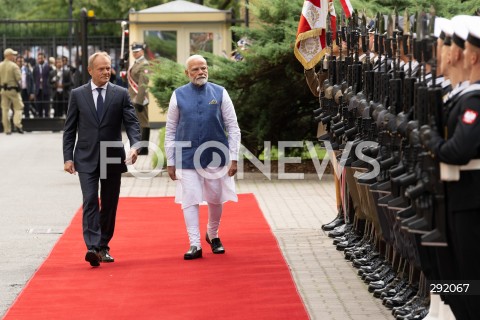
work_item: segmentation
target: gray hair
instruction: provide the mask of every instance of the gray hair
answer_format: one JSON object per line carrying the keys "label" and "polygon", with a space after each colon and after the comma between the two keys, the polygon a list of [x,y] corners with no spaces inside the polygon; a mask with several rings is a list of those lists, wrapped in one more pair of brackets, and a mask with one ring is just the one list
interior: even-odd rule
{"label": "gray hair", "polygon": [[193,55],[188,58],[187,59],[185,63],[185,67],[187,71],[188,69],[189,63],[194,60],[200,59],[206,62],[206,60],[203,56],[196,54],[194,55]]}
{"label": "gray hair", "polygon": [[112,59],[107,52],[103,51],[100,52],[96,52],[91,55],[88,60],[88,66],[89,68],[93,68],[93,63],[95,59],[99,56],[103,56],[107,58],[111,63]]}

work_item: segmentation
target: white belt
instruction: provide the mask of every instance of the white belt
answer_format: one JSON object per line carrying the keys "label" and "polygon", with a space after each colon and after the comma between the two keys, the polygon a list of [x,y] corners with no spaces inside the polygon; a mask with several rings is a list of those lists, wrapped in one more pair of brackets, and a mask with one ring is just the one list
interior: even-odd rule
{"label": "white belt", "polygon": [[474,159],[470,161],[465,165],[452,165],[440,162],[440,177],[442,181],[458,181],[460,178],[460,171],[480,170],[480,159]]}

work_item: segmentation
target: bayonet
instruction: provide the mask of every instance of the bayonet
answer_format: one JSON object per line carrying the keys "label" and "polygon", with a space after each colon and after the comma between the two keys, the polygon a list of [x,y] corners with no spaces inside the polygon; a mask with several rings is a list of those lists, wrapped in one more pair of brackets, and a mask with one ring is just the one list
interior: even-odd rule
{"label": "bayonet", "polygon": [[366,42],[366,37],[368,37],[366,25],[366,17],[364,14],[361,19],[360,31],[362,38],[362,51],[365,52],[367,51]]}
{"label": "bayonet", "polygon": [[380,63],[381,61],[382,56],[384,53],[384,44],[383,39],[385,35],[385,25],[384,16],[381,14],[379,14],[379,26],[378,30],[379,34],[378,45],[379,45],[379,49]]}
{"label": "bayonet", "polygon": [[417,40],[421,41],[422,40],[426,37],[427,25],[427,21],[425,12],[421,11],[417,16],[416,23],[416,28]]}
{"label": "bayonet", "polygon": [[378,30],[380,18],[379,17],[379,13],[377,13],[377,15],[375,19],[374,32],[374,52],[377,53],[378,53]]}
{"label": "bayonet", "polygon": [[330,12],[327,13],[326,30],[326,45],[330,47],[332,46],[332,34],[331,17]]}
{"label": "bayonet", "polygon": [[430,8],[430,19],[428,27],[429,35],[433,35],[434,33],[434,29],[436,14],[435,7],[434,9],[433,4]]}
{"label": "bayonet", "polygon": [[431,38],[431,40],[430,41],[426,40],[427,52],[428,57],[431,61],[432,69],[432,86],[435,87],[436,85],[436,56],[437,58],[436,51],[436,41],[434,35],[434,28],[436,16],[436,12],[434,6],[433,8],[433,4],[430,8],[429,34]]}
{"label": "bayonet", "polygon": [[408,12],[408,11],[407,7],[404,12],[403,27],[403,34],[406,35],[410,35],[410,24]]}
{"label": "bayonet", "polygon": [[394,30],[399,30],[399,15],[396,7],[395,6],[394,13]]}
{"label": "bayonet", "polygon": [[411,67],[411,57],[409,53],[409,48],[408,43],[410,35],[410,24],[408,12],[408,11],[407,7],[404,12],[403,19],[403,33],[402,37],[403,41],[402,40],[404,55],[407,55],[409,58],[409,67]]}
{"label": "bayonet", "polygon": [[392,15],[388,15],[387,20],[387,38],[391,39],[393,38],[394,24],[393,18]]}
{"label": "bayonet", "polygon": [[393,57],[391,44],[393,38],[394,26],[394,22],[392,16],[393,15],[388,15],[387,22],[387,34],[385,42],[386,50],[386,56],[388,57]]}

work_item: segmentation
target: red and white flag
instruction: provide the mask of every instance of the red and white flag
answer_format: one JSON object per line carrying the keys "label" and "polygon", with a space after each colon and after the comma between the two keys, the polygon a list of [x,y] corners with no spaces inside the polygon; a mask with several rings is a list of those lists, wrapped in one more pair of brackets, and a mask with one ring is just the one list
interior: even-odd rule
{"label": "red and white flag", "polygon": [[341,5],[345,13],[345,15],[347,19],[351,17],[353,12],[354,11],[352,6],[350,0],[340,0]]}
{"label": "red and white flag", "polygon": [[326,31],[328,14],[330,11],[331,17],[331,24],[332,30],[336,30],[336,21],[335,10],[333,4],[333,0],[305,0],[303,6],[296,37],[296,41],[294,49],[294,53],[296,57],[302,64],[305,69],[311,69],[319,62],[326,52]]}

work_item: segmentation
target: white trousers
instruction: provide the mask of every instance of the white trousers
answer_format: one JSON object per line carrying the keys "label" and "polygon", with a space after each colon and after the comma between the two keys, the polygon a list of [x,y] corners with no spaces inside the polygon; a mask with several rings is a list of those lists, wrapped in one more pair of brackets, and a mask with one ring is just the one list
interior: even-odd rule
{"label": "white trousers", "polygon": [[226,174],[226,167],[208,168],[203,172],[198,172],[192,169],[176,169],[177,185],[175,202],[183,204],[182,205],[187,232],[189,238],[190,246],[195,246],[200,249],[201,248],[199,220],[199,205],[203,203],[207,202],[209,208],[208,213],[208,217],[207,232],[210,239],[217,238],[222,212],[224,202],[229,201],[233,201],[237,202],[238,198],[236,194],[234,180]]}
{"label": "white trousers", "polygon": [[[183,209],[185,222],[190,245],[191,246],[196,246],[199,250],[201,247],[201,236],[199,222],[199,205],[193,205]],[[222,214],[223,204],[213,204],[209,203],[207,231],[208,235],[210,239],[218,238],[218,231]]]}
{"label": "white trousers", "polygon": [[227,175],[227,167],[218,167],[216,168],[206,168],[204,172],[198,172],[194,169],[176,169],[176,175],[177,176],[175,203],[181,203],[183,209],[189,206],[204,203],[204,202],[217,204],[221,204],[227,201],[233,201],[237,203],[238,199],[235,188],[234,178]]}

